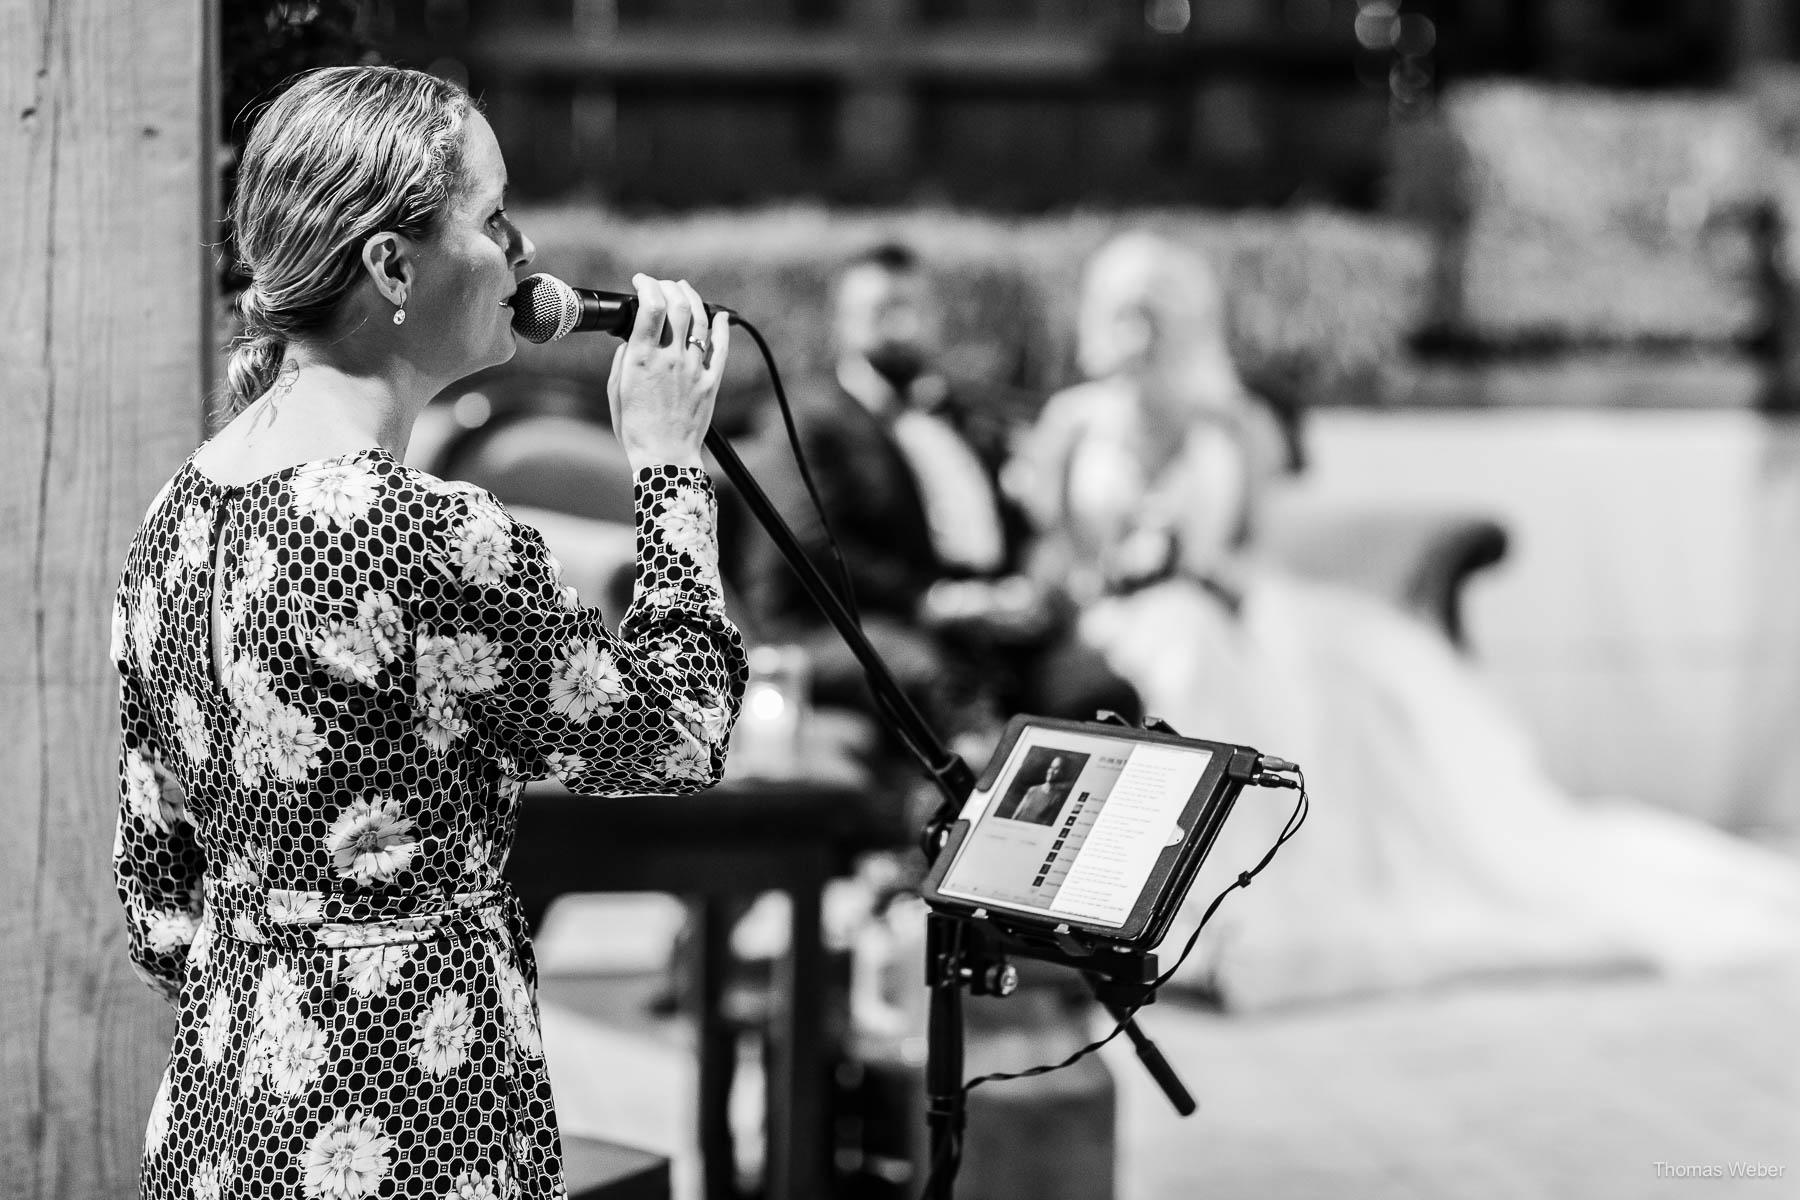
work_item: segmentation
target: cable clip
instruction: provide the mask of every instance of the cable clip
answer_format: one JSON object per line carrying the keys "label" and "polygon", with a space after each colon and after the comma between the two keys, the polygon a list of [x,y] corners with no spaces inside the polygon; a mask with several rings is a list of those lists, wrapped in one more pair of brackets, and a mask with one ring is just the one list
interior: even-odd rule
{"label": "cable clip", "polygon": [[[960,1134],[966,1127],[966,1107],[953,1095],[931,1097],[927,1107],[927,1116],[948,1122],[948,1128]],[[967,1091],[966,1084],[960,1091]]]}

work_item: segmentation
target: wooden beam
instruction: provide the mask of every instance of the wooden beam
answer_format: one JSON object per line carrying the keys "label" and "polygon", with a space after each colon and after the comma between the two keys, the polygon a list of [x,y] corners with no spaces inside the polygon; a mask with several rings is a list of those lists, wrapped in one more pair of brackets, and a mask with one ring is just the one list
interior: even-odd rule
{"label": "wooden beam", "polygon": [[440,43],[400,42],[389,48],[399,59],[422,63],[443,53],[454,53],[489,78],[569,77],[618,81],[675,77],[739,81],[854,80],[872,68],[902,76],[967,75],[1006,79],[1082,80],[1104,68],[1111,43],[1088,32],[1005,28],[956,30],[898,29],[877,43],[855,28],[783,30],[765,28],[701,30],[686,26],[636,28],[608,36],[586,35],[555,26],[507,26],[454,47]]}
{"label": "wooden beam", "polygon": [[1737,73],[1741,74],[1769,64],[1786,62],[1794,52],[1796,21],[1787,0],[1737,0],[1733,5],[1733,59]]}
{"label": "wooden beam", "polygon": [[918,109],[903,66],[883,50],[907,39],[908,0],[860,0],[846,10],[858,44],[851,60],[860,68],[841,77],[843,85],[837,108],[835,138],[838,163],[851,196],[891,194],[912,174]]}
{"label": "wooden beam", "polygon": [[1333,36],[1290,38],[1255,32],[1199,38],[1150,38],[1124,35],[1109,27],[978,25],[893,27],[877,40],[855,25],[795,29],[716,27],[670,24],[632,26],[608,34],[595,28],[519,22],[451,41],[413,36],[399,36],[383,48],[398,61],[419,67],[447,54],[465,61],[477,77],[520,83],[547,80],[662,83],[693,82],[789,84],[810,81],[854,86],[871,72],[917,83],[1086,86],[1142,76],[1145,72],[1250,75],[1298,82],[1347,80],[1355,43]]}
{"label": "wooden beam", "polygon": [[151,497],[197,439],[208,341],[202,198],[212,185],[213,154],[204,141],[206,0],[0,0],[0,259],[7,267],[0,293],[0,387],[6,424],[0,447],[0,825],[0,1185],[7,1196],[107,1200],[136,1195],[144,1123],[174,1027],[169,1012],[131,973],[109,869],[116,796],[117,684],[107,656],[112,595],[126,545]]}

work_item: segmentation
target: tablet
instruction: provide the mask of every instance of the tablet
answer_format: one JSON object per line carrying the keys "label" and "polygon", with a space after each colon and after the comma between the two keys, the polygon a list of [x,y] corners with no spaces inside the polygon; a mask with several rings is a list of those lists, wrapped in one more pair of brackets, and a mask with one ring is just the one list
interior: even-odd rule
{"label": "tablet", "polygon": [[1252,748],[1115,725],[1015,716],[959,816],[921,891],[934,909],[992,921],[1015,934],[1131,950],[1149,950],[1160,941],[1238,794],[1254,775],[1259,753]]}

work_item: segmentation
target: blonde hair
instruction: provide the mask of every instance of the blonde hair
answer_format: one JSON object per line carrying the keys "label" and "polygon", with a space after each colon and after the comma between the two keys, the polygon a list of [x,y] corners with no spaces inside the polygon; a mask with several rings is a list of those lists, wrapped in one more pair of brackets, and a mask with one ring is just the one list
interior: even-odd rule
{"label": "blonde hair", "polygon": [[1167,349],[1183,353],[1198,350],[1224,352],[1226,340],[1225,300],[1218,277],[1207,259],[1192,247],[1145,230],[1133,229],[1113,236],[1094,253],[1084,270],[1080,299],[1082,311],[1076,352],[1083,371],[1091,377],[1112,373],[1111,347],[1104,343],[1112,333],[1105,317],[1120,304],[1133,304],[1153,311],[1160,322]]}
{"label": "blonde hair", "polygon": [[226,409],[236,413],[274,384],[290,341],[324,330],[360,275],[362,243],[375,233],[392,230],[418,240],[427,238],[461,182],[462,132],[473,102],[460,86],[421,72],[381,66],[324,68],[302,75],[261,113],[245,149],[228,220],[237,258],[250,281],[235,303],[244,329],[232,353],[222,394]]}

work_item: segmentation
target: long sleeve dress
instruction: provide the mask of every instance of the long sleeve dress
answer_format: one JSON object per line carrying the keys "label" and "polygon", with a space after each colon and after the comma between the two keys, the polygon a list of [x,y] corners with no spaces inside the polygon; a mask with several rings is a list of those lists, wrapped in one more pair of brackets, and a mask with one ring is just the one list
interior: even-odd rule
{"label": "long sleeve dress", "polygon": [[[154,1200],[562,1197],[560,1146],[535,1009],[535,965],[516,902],[499,874],[513,839],[522,783],[553,774],[578,793],[686,793],[716,781],[746,675],[741,642],[722,610],[712,487],[701,471],[653,467],[637,475],[638,570],[634,600],[614,636],[597,610],[580,607],[540,537],[485,492],[408,469],[377,448],[292,467],[234,488],[218,485],[186,462],[153,503],[127,557],[113,617],[113,656],[122,678],[119,820],[113,858],[134,964],[178,1008],[178,1032],[148,1121],[141,1183]],[[215,592],[225,621],[216,659],[212,633]]]}

